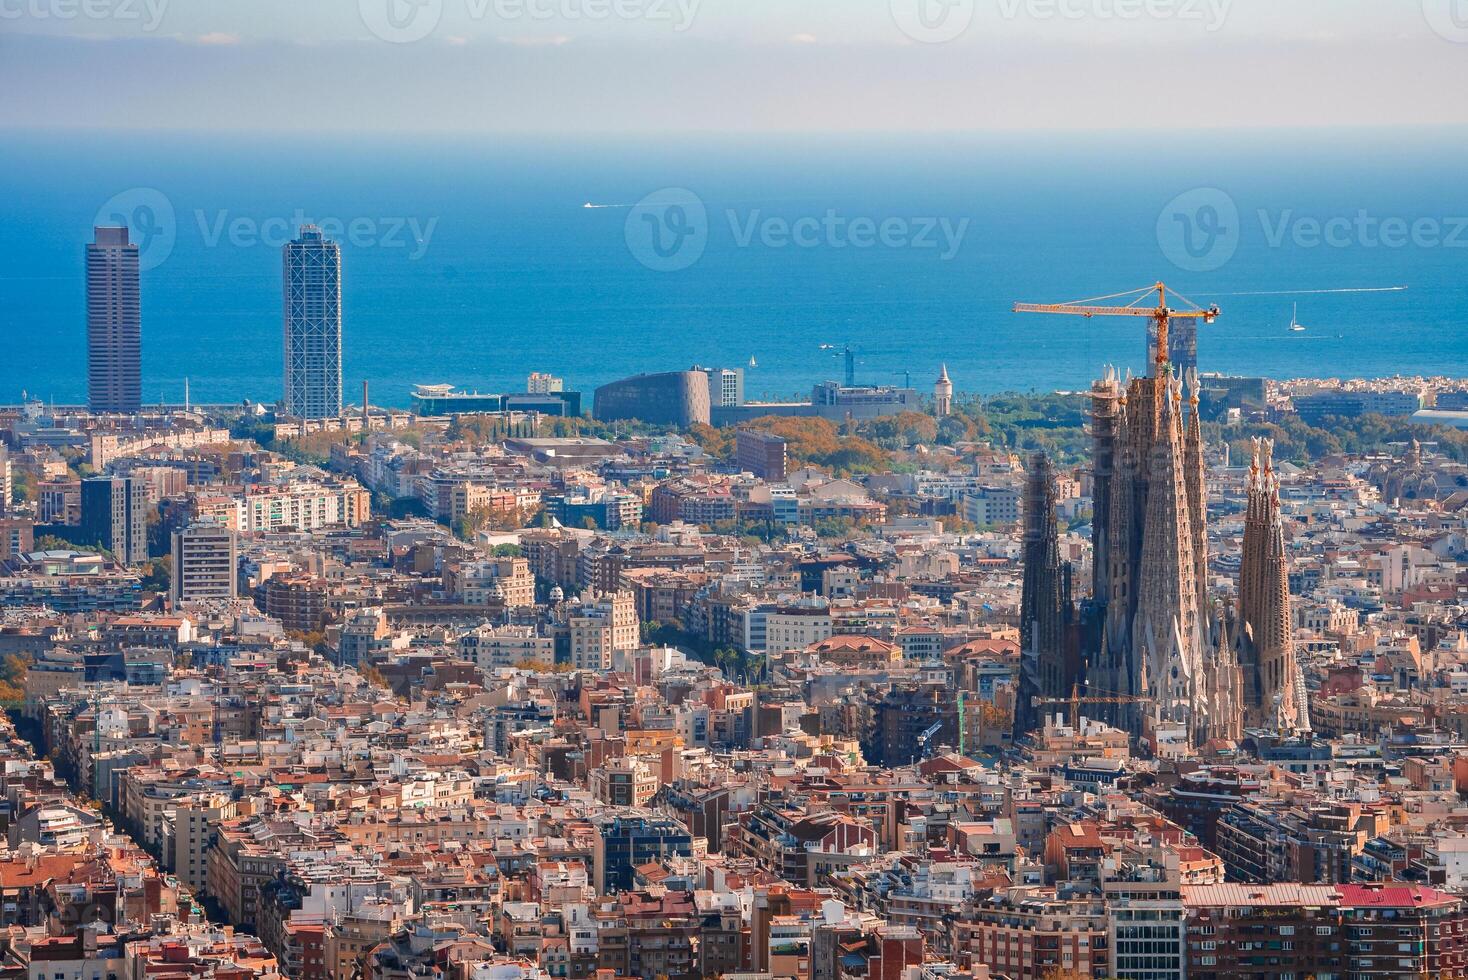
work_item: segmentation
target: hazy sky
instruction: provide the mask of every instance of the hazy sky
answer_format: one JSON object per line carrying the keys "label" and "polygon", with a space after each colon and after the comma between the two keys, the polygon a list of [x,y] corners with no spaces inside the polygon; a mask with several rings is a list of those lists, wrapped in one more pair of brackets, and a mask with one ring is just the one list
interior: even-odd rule
{"label": "hazy sky", "polygon": [[1468,0],[0,0],[0,126],[419,132],[788,131],[1274,127],[1468,124]]}

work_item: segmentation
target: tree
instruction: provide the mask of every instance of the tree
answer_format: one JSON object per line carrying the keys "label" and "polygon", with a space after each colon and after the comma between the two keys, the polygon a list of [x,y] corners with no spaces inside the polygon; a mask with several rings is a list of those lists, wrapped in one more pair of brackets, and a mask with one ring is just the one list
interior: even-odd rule
{"label": "tree", "polygon": [[713,656],[715,663],[726,675],[730,673],[730,665],[736,662],[737,658],[737,651],[726,647],[715,649]]}
{"label": "tree", "polygon": [[24,688],[30,662],[28,658],[12,654],[4,657],[0,664],[0,701],[15,703],[24,700]]}
{"label": "tree", "polygon": [[23,468],[15,470],[13,482],[11,504],[23,504],[34,501],[38,497],[38,492],[33,475],[30,470]]}
{"label": "tree", "polygon": [[152,559],[144,566],[145,570],[141,580],[141,585],[144,590],[158,592],[169,592],[172,572],[172,560],[170,555],[157,558]]}
{"label": "tree", "polygon": [[376,667],[370,666],[358,667],[358,672],[368,683],[385,691],[391,693],[391,688],[386,679]]}
{"label": "tree", "polygon": [[287,638],[298,642],[318,653],[324,653],[326,649],[326,636],[324,631],[320,630],[302,631],[290,630],[286,632]]}
{"label": "tree", "polygon": [[722,459],[730,459],[734,454],[735,431],[727,428],[718,428],[702,423],[694,423],[687,431],[688,438],[699,446],[703,451],[711,456]]}

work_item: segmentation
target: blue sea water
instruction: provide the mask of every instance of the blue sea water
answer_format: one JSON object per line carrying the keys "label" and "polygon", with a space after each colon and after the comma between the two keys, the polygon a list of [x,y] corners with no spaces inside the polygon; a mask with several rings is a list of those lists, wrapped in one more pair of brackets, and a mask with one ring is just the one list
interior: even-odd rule
{"label": "blue sea water", "polygon": [[[703,365],[748,366],[747,395],[789,397],[841,372],[841,361],[819,345],[853,345],[859,382],[930,385],[944,361],[960,392],[1082,388],[1104,363],[1141,367],[1142,320],[1013,315],[1014,300],[1067,301],[1165,281],[1191,299],[1224,308],[1199,341],[1201,369],[1278,377],[1468,374],[1468,187],[1460,172],[1467,135],[1459,131],[811,137],[661,137],[564,140],[371,139],[315,135],[27,132],[0,134],[0,403],[29,394],[62,402],[85,399],[83,246],[103,204],[148,218],[150,241],[143,281],[145,399],[180,401],[186,376],[196,402],[278,398],[281,369],[280,237],[298,217],[342,223],[345,375],[349,401],[369,378],[374,404],[406,405],[413,383],[444,382],[482,390],[521,390],[527,371],[552,371],[580,391],[629,373]],[[637,201],[691,198],[703,212],[698,259],[673,272],[651,268]],[[1405,291],[1249,295],[1397,286]],[[1316,241],[1311,222],[1330,222],[1330,241]],[[1303,333],[1286,329],[1297,301]],[[800,242],[780,233],[803,219]],[[870,219],[866,235],[852,233],[853,219]],[[1167,212],[1181,194],[1187,215]]]}

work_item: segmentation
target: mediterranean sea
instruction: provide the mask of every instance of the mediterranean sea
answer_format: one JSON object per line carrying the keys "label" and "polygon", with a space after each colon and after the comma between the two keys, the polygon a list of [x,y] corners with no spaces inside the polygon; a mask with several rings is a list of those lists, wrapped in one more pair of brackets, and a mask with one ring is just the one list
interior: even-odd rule
{"label": "mediterranean sea", "polygon": [[345,386],[350,402],[369,379],[374,404],[406,406],[414,383],[448,383],[481,391],[522,390],[528,371],[551,371],[580,391],[631,373],[707,365],[746,368],[747,397],[789,398],[843,372],[840,358],[822,345],[854,348],[858,383],[931,385],[944,362],[960,393],[1083,388],[1105,363],[1141,369],[1143,320],[1013,315],[1013,301],[1059,302],[1136,289],[1160,279],[1192,301],[1219,304],[1224,314],[1199,337],[1201,370],[1280,377],[1468,373],[1468,184],[1461,172],[1468,136],[1458,130],[826,137],[588,137],[580,140],[427,138],[369,139],[326,135],[35,131],[0,133],[0,403],[28,396],[69,403],[86,399],[83,262],[93,223],[121,214],[141,244],[145,401],[181,401],[186,377],[196,403],[279,398],[281,362],[281,244],[301,221],[318,222],[342,242]]}

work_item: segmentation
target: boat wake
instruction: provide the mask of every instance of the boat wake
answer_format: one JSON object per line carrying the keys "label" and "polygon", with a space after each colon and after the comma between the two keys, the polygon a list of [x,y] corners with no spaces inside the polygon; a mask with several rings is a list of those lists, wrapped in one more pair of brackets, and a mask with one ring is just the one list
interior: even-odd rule
{"label": "boat wake", "polygon": [[1340,294],[1351,293],[1371,293],[1405,291],[1410,287],[1403,285],[1398,286],[1315,289],[1262,291],[1213,293],[1209,295],[1218,296],[1271,296],[1304,295]]}

